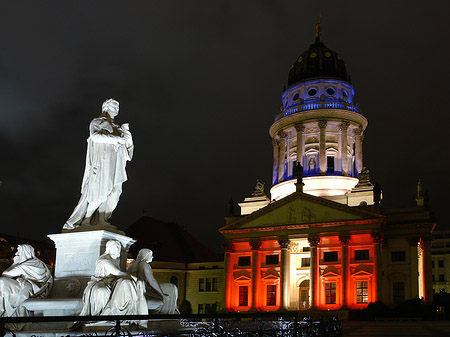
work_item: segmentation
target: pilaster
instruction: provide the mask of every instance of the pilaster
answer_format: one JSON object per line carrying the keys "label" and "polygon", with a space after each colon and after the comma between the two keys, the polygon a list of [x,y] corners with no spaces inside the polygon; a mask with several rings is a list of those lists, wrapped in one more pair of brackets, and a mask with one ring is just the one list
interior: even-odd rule
{"label": "pilaster", "polygon": [[374,285],[371,285],[376,287],[376,294],[377,298],[373,300],[373,302],[378,301],[382,301],[383,297],[382,288],[383,290],[382,281],[382,264],[383,266],[382,257],[382,252],[381,247],[384,241],[384,236],[380,233],[373,233],[371,234],[374,245],[375,257],[374,265],[375,267],[375,279],[376,281]]}
{"label": "pilaster", "polygon": [[348,274],[349,264],[348,251],[348,247],[351,237],[350,235],[341,235],[340,234],[339,239],[342,245],[342,288],[343,302],[342,300],[343,305],[342,305],[341,309],[345,309],[347,307],[348,303],[348,296],[347,291],[351,288],[348,283]]}
{"label": "pilaster", "polygon": [[253,241],[249,242],[251,247],[252,251],[252,261],[251,259],[252,265],[252,300],[251,311],[257,311],[258,305],[258,293],[260,273],[260,267],[259,250],[262,244],[262,241]]}
{"label": "pilaster", "polygon": [[285,166],[284,163],[285,158],[286,142],[286,133],[283,131],[279,131],[278,135],[279,137],[279,143],[278,172],[278,183],[284,180],[285,171],[284,173]]}
{"label": "pilaster", "polygon": [[327,167],[326,148],[326,131],[327,121],[325,120],[319,120],[318,125],[320,130],[319,141],[319,164],[320,174],[326,174]]}
{"label": "pilaster", "polygon": [[341,162],[342,172],[344,175],[348,175],[348,136],[347,131],[350,124],[348,121],[343,121],[339,126],[341,133],[341,142],[340,140],[341,146],[340,148],[341,152],[340,156],[341,158]]}

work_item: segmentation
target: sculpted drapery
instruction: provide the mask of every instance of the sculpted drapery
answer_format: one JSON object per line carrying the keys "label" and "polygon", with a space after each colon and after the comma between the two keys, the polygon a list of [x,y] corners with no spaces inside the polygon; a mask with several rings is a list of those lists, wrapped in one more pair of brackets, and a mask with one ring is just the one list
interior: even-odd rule
{"label": "sculpted drapery", "polygon": [[177,307],[178,289],[173,283],[159,283],[154,277],[152,269],[149,263],[151,263],[153,259],[153,252],[149,249],[141,249],[136,259],[129,267],[127,272],[135,276],[140,280],[144,281],[146,290],[145,294],[148,300],[152,303],[153,309],[151,313],[158,314],[175,314],[179,313]]}
{"label": "sculpted drapery", "polygon": [[99,257],[96,263],[95,275],[92,277],[84,291],[83,296],[83,307],[80,315],[84,316],[89,315],[130,315],[147,314],[148,312],[144,294],[144,286],[143,282],[138,282],[136,277],[121,271],[119,267],[119,260],[121,249],[121,243],[116,240],[111,240],[107,242],[105,253]]}
{"label": "sculpted drapery", "polygon": [[63,227],[65,229],[73,229],[81,225],[109,225],[108,221],[119,200],[122,190],[122,184],[127,180],[126,169],[126,162],[132,159],[134,146],[128,124],[124,124],[120,126],[114,123],[114,119],[117,115],[119,110],[119,103],[113,99],[109,99],[103,103],[101,116],[92,120],[89,127],[90,135],[87,141],[87,149],[85,169],[82,184],[81,193],[81,197],[72,214]]}
{"label": "sculpted drapery", "polygon": [[53,279],[49,270],[45,264],[35,256],[34,248],[26,244],[18,246],[14,259],[14,263],[4,271],[0,280],[0,316],[23,316],[27,314],[26,309],[20,305],[26,300],[31,297],[38,298],[44,298],[50,293],[53,283]]}

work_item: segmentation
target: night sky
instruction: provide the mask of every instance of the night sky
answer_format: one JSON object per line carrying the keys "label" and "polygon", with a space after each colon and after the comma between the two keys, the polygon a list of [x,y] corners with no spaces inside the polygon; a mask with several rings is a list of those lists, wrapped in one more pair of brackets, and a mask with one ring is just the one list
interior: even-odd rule
{"label": "night sky", "polygon": [[369,123],[364,140],[364,165],[370,169],[371,180],[382,185],[385,206],[414,206],[417,180],[422,179],[439,226],[449,224],[449,151],[448,124],[449,120],[450,34],[449,3],[444,1],[175,1],[3,1],[0,6],[0,178],[0,232],[39,239],[51,233],[58,233],[78,202],[85,163],[86,140],[90,121],[101,113],[101,103],[112,96],[121,102],[118,124],[129,122],[135,145],[134,159],[127,166],[128,180],[123,186],[123,194],[110,222],[123,230],[144,214],[165,221],[177,222],[219,252],[221,236],[217,231],[228,214],[228,201],[232,197],[236,204],[252,193],[257,177],[266,183],[266,194],[271,187],[272,145],[268,130],[281,104],[280,98],[292,63],[314,40],[314,25],[322,11],[322,42],[342,55],[356,91],[356,99]]}

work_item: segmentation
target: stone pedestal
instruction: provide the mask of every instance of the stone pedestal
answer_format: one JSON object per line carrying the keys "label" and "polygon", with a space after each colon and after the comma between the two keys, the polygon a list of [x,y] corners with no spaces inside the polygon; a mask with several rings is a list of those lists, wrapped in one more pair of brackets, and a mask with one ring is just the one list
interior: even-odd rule
{"label": "stone pedestal", "polygon": [[56,298],[81,297],[85,286],[90,277],[94,275],[95,269],[95,264],[100,255],[104,253],[107,241],[114,239],[120,241],[123,247],[120,260],[120,268],[125,271],[127,254],[130,247],[136,240],[120,234],[104,230],[91,230],[89,231],[81,231],[67,232],[59,234],[51,234],[47,236],[55,243],[56,249],[55,271],[54,275],[55,281],[53,289],[51,294],[51,298]]}

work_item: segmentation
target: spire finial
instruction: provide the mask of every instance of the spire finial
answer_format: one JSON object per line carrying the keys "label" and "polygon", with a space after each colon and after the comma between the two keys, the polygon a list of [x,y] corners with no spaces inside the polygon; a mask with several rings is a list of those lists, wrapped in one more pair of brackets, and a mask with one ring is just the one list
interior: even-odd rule
{"label": "spire finial", "polygon": [[316,39],[320,39],[321,33],[321,25],[322,13],[320,13],[320,15],[319,19],[316,23],[315,28],[316,35]]}

